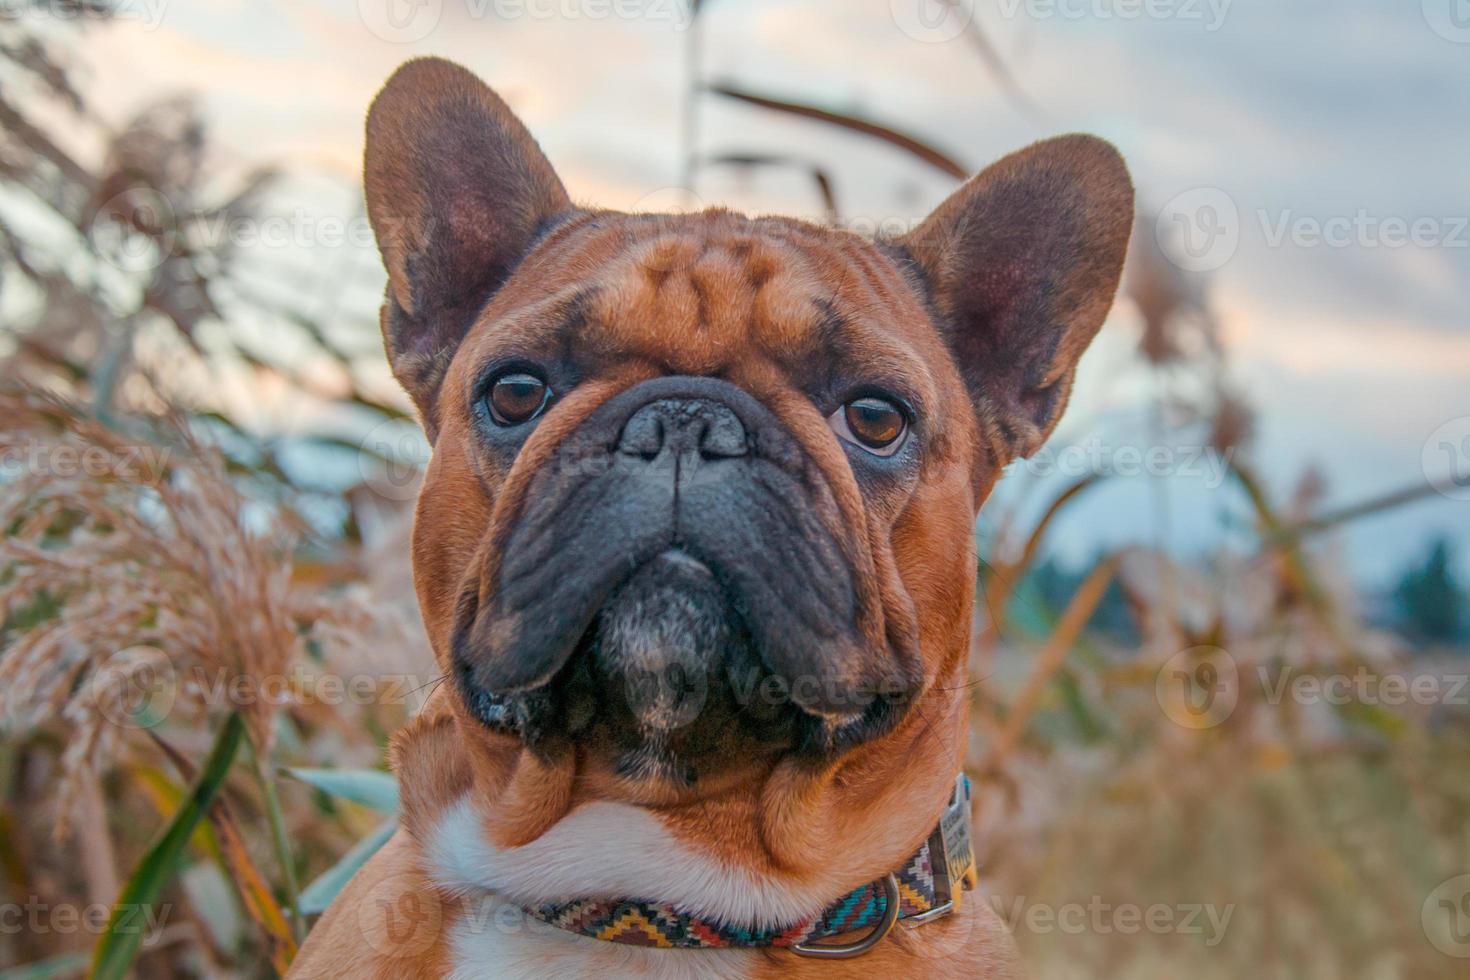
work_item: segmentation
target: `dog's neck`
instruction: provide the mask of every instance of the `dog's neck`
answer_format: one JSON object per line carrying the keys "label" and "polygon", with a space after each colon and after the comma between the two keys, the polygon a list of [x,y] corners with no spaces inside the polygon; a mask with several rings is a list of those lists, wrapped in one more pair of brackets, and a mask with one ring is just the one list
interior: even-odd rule
{"label": "dog's neck", "polygon": [[492,892],[525,907],[587,895],[655,897],[705,919],[760,928],[791,923],[822,909],[843,888],[819,873],[803,879],[727,862],[680,839],[649,809],[626,804],[596,801],[581,805],[535,841],[518,847],[499,847],[484,830],[483,817],[468,796],[447,809],[428,838],[425,848],[431,875],[439,886],[458,895]]}
{"label": "dog's neck", "polygon": [[395,743],[395,762],[403,784],[405,826],[423,851],[428,876],[446,892],[460,896],[493,895],[525,907],[583,897],[629,897],[671,903],[703,919],[759,928],[789,923],[817,913],[838,897],[903,865],[933,829],[962,761],[963,697],[926,698],[895,731],[825,767],[781,762],[759,782],[742,781],[689,802],[655,805],[611,799],[572,772],[543,763],[510,742],[465,731],[466,724],[442,705],[432,705]]}

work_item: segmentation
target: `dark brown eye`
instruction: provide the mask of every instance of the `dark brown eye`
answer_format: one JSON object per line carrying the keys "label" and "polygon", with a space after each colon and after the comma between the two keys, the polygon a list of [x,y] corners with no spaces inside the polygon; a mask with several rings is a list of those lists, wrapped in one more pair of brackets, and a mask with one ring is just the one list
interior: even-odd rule
{"label": "dark brown eye", "polygon": [[545,382],[536,376],[522,372],[514,372],[502,376],[494,381],[487,396],[487,401],[494,421],[501,426],[514,426],[528,421],[540,413],[550,398],[551,390]]}
{"label": "dark brown eye", "polygon": [[829,418],[829,423],[840,437],[880,456],[892,455],[900,446],[907,429],[907,420],[903,412],[893,403],[875,396],[866,396],[849,401]]}

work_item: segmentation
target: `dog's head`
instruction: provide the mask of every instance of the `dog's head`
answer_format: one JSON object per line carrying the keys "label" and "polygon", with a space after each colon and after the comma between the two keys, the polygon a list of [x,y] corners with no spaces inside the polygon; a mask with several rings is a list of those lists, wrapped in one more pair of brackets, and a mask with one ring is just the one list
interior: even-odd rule
{"label": "dog's head", "polygon": [[965,666],[974,578],[973,517],[1005,462],[1035,450],[1060,418],[1080,355],[1102,323],[1117,285],[1133,215],[1131,186],[1121,159],[1107,143],[1080,135],[1046,141],[1008,157],[967,183],[909,235],[887,242],[784,218],[747,218],[721,209],[681,216],[628,214],[577,207],[530,135],[494,93],[462,67],[425,59],[401,67],[374,102],[367,124],[367,205],[390,278],[381,324],[393,371],[417,403],[434,448],[418,504],[413,547],[417,590],[435,652],[456,686],[456,710],[476,725],[513,736],[544,758],[569,753],[617,778],[681,784],[780,758],[829,758],[895,728],[927,690],[958,688]]}

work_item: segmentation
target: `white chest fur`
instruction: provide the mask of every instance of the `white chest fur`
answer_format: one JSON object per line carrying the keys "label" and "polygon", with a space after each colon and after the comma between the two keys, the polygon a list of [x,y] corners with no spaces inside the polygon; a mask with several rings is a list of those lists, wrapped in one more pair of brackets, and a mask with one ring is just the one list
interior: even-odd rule
{"label": "white chest fur", "polygon": [[579,807],[535,841],[517,848],[498,848],[485,836],[480,817],[466,798],[444,812],[426,848],[431,874],[438,885],[470,900],[471,913],[453,926],[454,978],[572,976],[640,976],[695,979],[745,976],[754,954],[746,950],[655,950],[590,939],[524,917],[516,906],[590,896],[643,898],[672,903],[697,916],[761,926],[790,923],[823,907],[830,898],[811,885],[800,886],[717,861],[673,837],[657,818],[641,808],[612,803],[593,803]]}

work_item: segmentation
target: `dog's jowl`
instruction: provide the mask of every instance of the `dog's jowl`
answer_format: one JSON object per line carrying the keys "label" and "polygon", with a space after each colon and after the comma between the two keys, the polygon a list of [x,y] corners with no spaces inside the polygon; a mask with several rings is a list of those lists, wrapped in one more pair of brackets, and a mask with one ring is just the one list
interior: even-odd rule
{"label": "dog's jowl", "polygon": [[[419,604],[446,682],[393,747],[403,794],[402,830],[353,881],[314,930],[294,968],[297,976],[796,975],[1015,976],[1014,948],[973,885],[964,779],[975,515],[1006,462],[1037,450],[1062,414],[1078,359],[1102,323],[1116,289],[1133,216],[1132,188],[1118,153],[1097,138],[1066,135],[1014,153],[967,182],[909,235],[881,242],[791,219],[708,211],[685,215],[624,214],[575,203],[526,129],[478,78],[443,60],[409,62],[387,82],[367,116],[367,206],[389,276],[381,324],[391,367],[416,403],[434,448],[416,511],[412,557]],[[407,897],[428,913],[388,940],[385,916]]]}

